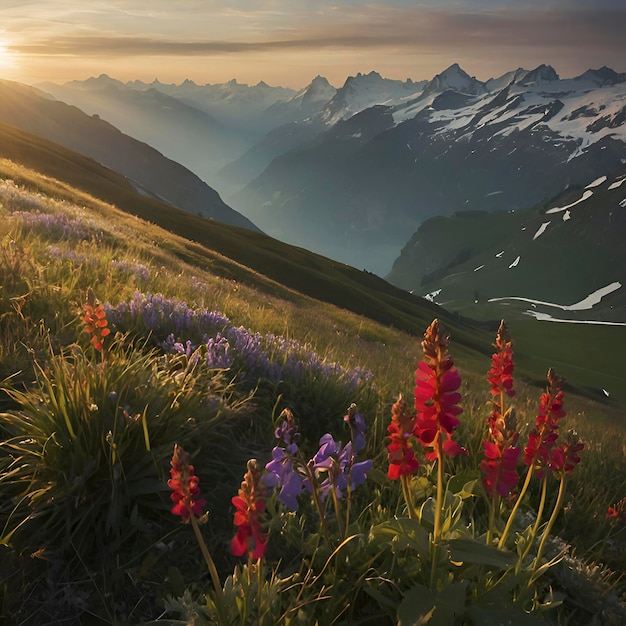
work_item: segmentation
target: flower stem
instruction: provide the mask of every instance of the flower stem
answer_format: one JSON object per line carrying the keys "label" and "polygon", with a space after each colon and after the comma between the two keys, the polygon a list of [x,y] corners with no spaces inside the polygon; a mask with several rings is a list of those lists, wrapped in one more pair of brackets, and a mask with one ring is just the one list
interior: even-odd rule
{"label": "flower stem", "polygon": [[539,566],[540,560],[545,544],[554,524],[555,521],[560,511],[565,495],[565,485],[566,481],[564,473],[561,473],[559,489],[557,499],[553,511],[545,529],[535,558],[531,577],[528,583],[532,582]]}
{"label": "flower stem", "polygon": [[222,623],[226,623],[224,609],[224,597],[223,590],[217,569],[202,535],[196,518],[193,512],[190,510],[190,519],[192,527],[210,574],[216,594],[216,604],[218,615]]}
{"label": "flower stem", "polygon": [[517,510],[529,486],[534,469],[534,461],[529,466],[525,481],[520,492],[507,521],[507,523],[498,543],[498,548],[501,549],[505,546],[505,541],[511,528]]}
{"label": "flower stem", "polygon": [[411,476],[407,475],[401,475],[400,478],[402,489],[403,495],[407,508],[409,518],[414,520],[417,519],[417,515],[415,509],[413,501],[411,485],[410,484],[411,480]]}
{"label": "flower stem", "polygon": [[430,585],[431,589],[435,588],[438,560],[438,553],[441,531],[441,524],[442,510],[444,503],[444,490],[443,486],[444,478],[443,455],[442,442],[442,432],[441,428],[438,434],[436,443],[437,461],[437,492],[434,516],[434,521],[433,536],[431,552],[431,574]]}
{"label": "flower stem", "polygon": [[541,496],[535,523],[532,530],[532,533],[522,555],[519,560],[520,566],[521,564],[528,554],[534,543],[541,521],[546,500],[547,492],[547,475],[544,475],[542,482],[542,487]]}

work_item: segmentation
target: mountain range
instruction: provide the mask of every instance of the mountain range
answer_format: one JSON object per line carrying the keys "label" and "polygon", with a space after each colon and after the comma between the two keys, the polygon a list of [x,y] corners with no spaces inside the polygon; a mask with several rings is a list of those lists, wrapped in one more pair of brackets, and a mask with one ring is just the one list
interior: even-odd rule
{"label": "mountain range", "polygon": [[[614,250],[614,254],[592,255],[586,277],[606,263],[616,271],[623,266],[619,235],[624,235],[619,194],[622,187],[607,188],[621,179],[626,158],[626,76],[606,67],[589,70],[574,78],[562,79],[551,66],[514,70],[482,82],[454,64],[428,81],[390,80],[375,72],[350,77],[337,89],[320,75],[301,91],[261,84],[250,86],[233,81],[219,85],[198,85],[188,80],[178,85],[135,81],[123,83],[105,75],[62,85],[42,84],[36,89],[3,80],[0,84],[0,120],[69,147],[119,172],[144,192],[187,211],[264,232],[282,240],[379,275],[418,295],[437,293],[452,308],[463,309],[505,295],[550,301],[544,283],[535,279],[537,266],[548,260],[529,248],[520,258],[537,260],[535,265],[520,263],[509,289],[490,290],[487,271],[480,273],[482,249],[490,252],[494,237],[514,241],[513,233],[549,221],[542,212],[571,203],[592,181],[606,177],[591,199],[557,229],[554,221],[540,240],[531,240],[536,247],[560,233],[553,271],[561,277],[560,301],[572,303],[601,287],[591,280],[572,280],[565,259],[587,257],[576,252],[583,246]],[[452,287],[455,271],[472,272],[472,279]],[[585,227],[584,216],[603,227]],[[608,320],[620,316],[607,309]],[[470,232],[471,245],[461,239]]]}

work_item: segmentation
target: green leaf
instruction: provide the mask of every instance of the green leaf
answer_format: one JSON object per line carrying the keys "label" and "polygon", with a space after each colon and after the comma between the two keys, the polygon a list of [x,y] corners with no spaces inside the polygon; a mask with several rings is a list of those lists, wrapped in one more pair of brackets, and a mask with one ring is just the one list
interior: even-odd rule
{"label": "green leaf", "polygon": [[462,538],[452,539],[448,542],[451,560],[454,561],[491,566],[500,569],[505,569],[512,566],[517,560],[515,555],[508,551],[500,550],[494,546],[490,546],[472,539]]}
{"label": "green leaf", "polygon": [[476,485],[480,478],[480,473],[476,470],[468,470],[459,473],[451,477],[448,483],[448,492],[461,497],[462,499],[466,499],[472,496],[476,495]]}
{"label": "green leaf", "polygon": [[384,541],[393,542],[393,546],[398,550],[411,550],[415,552],[423,559],[428,558],[429,552],[429,534],[421,525],[417,520],[413,520],[409,518],[398,518],[371,527],[370,532],[370,539],[372,543]]}
{"label": "green leaf", "polygon": [[549,623],[535,615],[526,613],[513,607],[493,609],[489,609],[476,606],[468,607],[468,612],[472,619],[473,623],[483,626],[500,626],[505,623],[508,626],[545,626]]}
{"label": "green leaf", "polygon": [[406,592],[403,600],[398,608],[398,626],[416,626],[424,624],[431,626],[453,626],[458,618],[466,611],[466,590],[468,585],[467,581],[452,583],[439,592],[435,593],[423,585],[419,585]]}
{"label": "green leaf", "polygon": [[418,585],[404,594],[404,598],[400,604],[397,611],[398,621],[398,626],[417,626],[429,623],[435,611],[435,598],[431,590],[424,586]]}

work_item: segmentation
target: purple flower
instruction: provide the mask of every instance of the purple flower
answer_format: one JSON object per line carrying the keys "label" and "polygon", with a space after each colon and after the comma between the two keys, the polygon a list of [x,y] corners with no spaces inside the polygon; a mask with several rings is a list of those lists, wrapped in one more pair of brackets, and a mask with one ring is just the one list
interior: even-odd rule
{"label": "purple flower", "polygon": [[366,472],[372,469],[372,460],[355,463],[351,441],[343,448],[340,442],[335,441],[331,434],[325,434],[320,440],[320,448],[312,460],[313,468],[318,477],[324,474],[328,475],[319,485],[318,490],[324,500],[333,488],[337,496],[341,498],[344,490],[348,488],[352,489],[365,482],[366,478]]}
{"label": "purple flower", "polygon": [[298,471],[294,469],[290,456],[298,449],[293,443],[290,451],[277,446],[272,450],[272,460],[265,465],[267,472],[263,477],[264,483],[270,488],[279,490],[278,498],[287,508],[294,511],[298,510],[299,506],[297,499],[304,489],[304,480]]}

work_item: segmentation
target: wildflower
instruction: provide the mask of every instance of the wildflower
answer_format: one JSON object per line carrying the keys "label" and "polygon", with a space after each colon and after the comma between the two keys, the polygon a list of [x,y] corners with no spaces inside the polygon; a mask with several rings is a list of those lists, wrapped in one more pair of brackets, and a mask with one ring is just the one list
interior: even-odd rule
{"label": "wildflower", "polygon": [[565,380],[557,376],[551,367],[548,373],[548,390],[541,397],[535,428],[530,432],[524,452],[523,463],[528,466],[535,466],[539,469],[538,476],[542,474],[542,468],[549,466],[553,451],[557,443],[559,422],[566,415],[563,405],[564,393],[560,390]]}
{"label": "wildflower", "polygon": [[609,506],[606,514],[607,518],[611,519],[618,523],[622,524],[626,524],[626,496],[613,506]]}
{"label": "wildflower", "polygon": [[467,453],[468,452],[452,439],[452,434],[460,423],[457,416],[463,411],[458,404],[462,396],[457,391],[461,383],[461,379],[452,357],[447,352],[449,338],[443,334],[438,320],[436,318],[427,329],[422,343],[425,359],[419,363],[416,372],[415,405],[417,416],[414,433],[423,446],[434,449],[425,456],[430,460],[437,458],[436,449],[438,445],[446,456],[454,456]]}
{"label": "wildflower", "polygon": [[487,419],[488,435],[483,444],[485,459],[481,461],[480,468],[484,475],[483,482],[489,496],[493,498],[498,494],[503,497],[508,497],[519,481],[516,468],[521,449],[515,446],[520,434],[515,431],[512,407],[504,408],[504,396],[513,397],[515,393],[512,374],[514,368],[512,344],[507,326],[502,319],[497,333],[495,345],[496,351],[492,356],[492,365],[487,375],[487,379],[491,386],[492,409]]}
{"label": "wildflower", "polygon": [[480,468],[484,475],[483,479],[483,483],[490,497],[494,497],[496,493],[503,497],[507,497],[517,484],[519,479],[516,468],[521,449],[517,447],[510,446],[503,448],[492,442],[485,440],[483,444],[486,459],[482,460],[480,464]]}
{"label": "wildflower", "polygon": [[348,409],[347,414],[343,417],[344,421],[350,428],[352,444],[352,451],[356,454],[366,447],[365,433],[366,427],[365,421],[362,415],[356,411],[356,404],[352,403]]}
{"label": "wildflower", "polygon": [[415,425],[416,415],[409,412],[401,394],[391,410],[392,415],[391,422],[387,429],[390,434],[387,439],[391,440],[387,446],[389,466],[387,474],[390,479],[396,480],[403,476],[415,475],[419,467],[419,463],[411,446],[411,439]]}
{"label": "wildflower", "polygon": [[93,291],[89,289],[87,295],[86,303],[83,306],[84,314],[81,319],[85,325],[84,331],[91,335],[90,341],[96,350],[103,351],[103,339],[110,334],[105,310],[102,304],[96,304],[96,300]]}
{"label": "wildflower", "polygon": [[231,500],[236,509],[234,517],[234,524],[237,528],[237,532],[231,543],[231,550],[234,556],[243,556],[247,551],[251,559],[263,558],[266,550],[268,537],[263,531],[266,492],[261,477],[261,469],[256,459],[250,459],[247,464],[247,470],[237,496],[234,496]]}
{"label": "wildflower", "polygon": [[194,467],[189,462],[189,456],[180,445],[175,444],[173,455],[171,461],[170,480],[168,480],[168,485],[172,490],[171,499],[175,504],[171,509],[171,513],[180,516],[183,522],[187,523],[192,515],[199,517],[203,515],[203,508],[207,502],[203,499],[196,498],[200,494],[199,485],[199,479],[194,473]]}
{"label": "wildflower", "polygon": [[487,376],[487,379],[491,386],[491,394],[495,396],[501,393],[505,393],[509,397],[515,396],[512,373],[514,368],[512,345],[508,329],[503,319],[497,332],[495,346],[497,350],[492,356],[492,364]]}
{"label": "wildflower", "polygon": [[285,447],[277,446],[272,449],[272,460],[265,465],[267,472],[263,477],[265,485],[273,489],[279,489],[278,499],[290,510],[298,510],[299,506],[297,498],[305,488],[305,480],[294,466],[293,462],[298,451],[298,442],[301,436],[290,409],[284,409],[280,416],[282,420],[275,431],[275,437],[285,444]]}
{"label": "wildflower", "polygon": [[341,443],[334,440],[331,434],[324,434],[320,440],[320,448],[310,463],[317,476],[324,474],[328,477],[318,485],[319,493],[323,499],[334,490],[337,497],[341,498],[344,490],[349,487],[352,489],[366,481],[366,472],[372,468],[372,461],[368,460],[355,463],[351,441],[342,447]]}
{"label": "wildflower", "polygon": [[584,443],[581,442],[576,431],[570,430],[566,439],[562,444],[555,448],[552,452],[549,464],[550,468],[554,471],[566,475],[571,474],[582,458],[577,454],[584,449]]}

